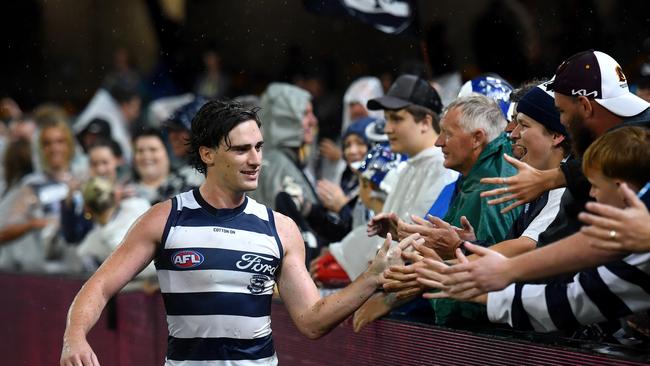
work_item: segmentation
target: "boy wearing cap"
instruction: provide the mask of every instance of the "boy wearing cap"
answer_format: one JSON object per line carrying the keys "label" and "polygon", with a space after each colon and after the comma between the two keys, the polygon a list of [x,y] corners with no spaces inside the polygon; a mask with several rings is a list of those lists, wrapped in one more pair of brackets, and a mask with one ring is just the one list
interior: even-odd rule
{"label": "boy wearing cap", "polygon": [[[396,79],[385,96],[368,101],[367,105],[370,110],[384,109],[386,123],[384,131],[388,137],[392,152],[409,155],[409,159],[399,174],[394,190],[388,195],[382,212],[371,219],[368,225],[367,235],[373,236],[379,234],[384,237],[388,231],[394,233],[398,222],[409,219],[412,215],[423,217],[442,192],[443,188],[456,181],[458,173],[444,167],[444,157],[440,148],[435,146],[440,130],[438,115],[443,109],[438,93],[428,82],[414,75],[402,75]],[[384,293],[378,293],[364,304],[360,313],[355,316],[355,330],[387,313],[392,307],[399,305],[395,298]],[[366,248],[366,257],[371,258],[370,254],[376,251],[380,239],[376,239],[370,248]],[[359,268],[356,273],[360,273],[364,269]],[[443,206],[447,210],[448,202]],[[350,252],[357,252],[351,248]]]}
{"label": "boy wearing cap", "polygon": [[380,233],[385,235],[390,226],[397,223],[397,219],[410,220],[410,215],[424,216],[444,187],[456,180],[457,173],[443,166],[444,157],[440,148],[435,146],[440,130],[438,115],[443,108],[438,94],[432,86],[424,80],[414,75],[403,75],[397,78],[385,96],[368,101],[367,105],[370,110],[384,109],[386,121],[384,132],[388,137],[392,152],[408,155],[409,159],[400,174],[394,190],[387,198],[383,212],[369,221],[368,234],[372,236]]}
{"label": "boy wearing cap", "polygon": [[370,110],[384,109],[386,120],[384,131],[388,138],[392,152],[408,155],[408,159],[400,169],[393,190],[388,194],[381,213],[372,218],[369,223],[367,235],[365,229],[355,229],[334,249],[330,246],[333,252],[338,251],[336,256],[350,260],[362,257],[356,264],[344,268],[353,280],[366,269],[367,259],[371,259],[381,242],[378,238],[368,238],[395,224],[399,218],[408,218],[410,214],[423,216],[445,186],[455,181],[457,174],[453,171],[443,167],[444,158],[440,149],[434,146],[439,131],[438,114],[441,110],[441,102],[438,94],[432,86],[424,80],[414,75],[403,75],[397,78],[385,96],[368,101],[367,105]]}

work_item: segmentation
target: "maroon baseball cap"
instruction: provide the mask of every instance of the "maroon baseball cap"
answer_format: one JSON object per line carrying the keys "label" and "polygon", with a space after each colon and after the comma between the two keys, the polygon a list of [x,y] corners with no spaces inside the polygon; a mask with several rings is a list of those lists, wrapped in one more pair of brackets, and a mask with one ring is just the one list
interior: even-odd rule
{"label": "maroon baseball cap", "polygon": [[600,51],[588,50],[576,54],[567,59],[559,66],[553,79],[547,85],[547,89],[568,96],[584,96],[597,102],[611,112],[617,115],[627,117],[636,115],[648,108],[650,104],[629,91],[627,80],[619,64],[610,56]]}
{"label": "maroon baseball cap", "polygon": [[369,110],[399,110],[407,107],[411,105],[418,105],[429,109],[438,114],[442,112],[442,103],[440,97],[437,92],[426,80],[414,75],[405,74],[398,77],[384,96],[370,100],[366,103]]}

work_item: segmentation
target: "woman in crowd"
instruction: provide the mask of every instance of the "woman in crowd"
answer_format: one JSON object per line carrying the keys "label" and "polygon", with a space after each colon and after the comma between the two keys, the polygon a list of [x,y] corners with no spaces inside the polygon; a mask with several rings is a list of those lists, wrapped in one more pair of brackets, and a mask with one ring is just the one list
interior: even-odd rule
{"label": "woman in crowd", "polygon": [[[8,210],[14,203],[17,193],[21,191],[22,187],[21,181],[24,177],[33,172],[32,158],[30,141],[25,139],[20,139],[10,142],[4,153],[3,163],[5,175],[6,186],[0,202],[0,210]],[[42,218],[32,218],[22,223],[7,226],[0,231],[0,245],[11,243],[11,241],[27,231],[40,228],[47,224],[47,221]]]}
{"label": "woman in crowd", "polygon": [[[383,111],[369,111],[366,107],[366,103],[371,99],[383,96],[384,93],[379,79],[371,76],[365,76],[356,80],[349,86],[344,95],[343,100],[343,110],[341,126],[342,137],[340,141],[344,140],[350,126],[369,117],[376,119],[383,119]],[[337,143],[328,138],[324,138],[320,141],[319,148],[321,159],[320,173],[319,176],[325,179],[335,182],[339,180],[346,167],[345,156],[341,159],[342,154],[340,148]]]}
{"label": "woman in crowd", "polygon": [[167,199],[178,193],[185,191],[191,188],[186,182],[184,178],[171,170],[170,161],[163,139],[160,133],[153,129],[145,128],[139,132],[133,137],[134,159],[133,165],[134,169],[133,186],[136,196],[144,198],[149,201],[152,205]]}
{"label": "woman in crowd", "polygon": [[339,184],[326,180],[320,180],[317,185],[317,194],[321,202],[310,206],[308,203],[305,209],[307,221],[316,232],[330,242],[340,241],[354,226],[365,225],[368,219],[368,211],[358,199],[359,187],[359,180],[354,167],[364,161],[369,149],[369,141],[366,135],[366,129],[372,122],[373,126],[376,119],[367,117],[351,125],[343,136],[343,153],[346,163],[346,167]]}
{"label": "woman in crowd", "polygon": [[30,271],[61,271],[74,270],[65,266],[62,259],[67,258],[62,239],[59,234],[59,221],[61,202],[68,194],[68,183],[71,179],[70,165],[75,151],[74,139],[66,120],[55,113],[49,117],[43,117],[38,137],[37,149],[43,171],[30,174],[22,180],[20,189],[4,196],[0,211],[12,213],[5,216],[0,227],[7,242],[0,255],[0,268]]}
{"label": "woman in crowd", "polygon": [[12,190],[20,186],[22,178],[33,172],[32,156],[31,151],[31,144],[29,140],[21,138],[9,143],[4,153],[3,165],[5,182],[5,190],[2,195],[3,197],[9,194]]}
{"label": "woman in crowd", "polygon": [[[117,185],[116,189],[119,196],[128,196],[133,194],[127,190],[123,189],[122,185],[118,183],[118,167],[122,164],[121,150],[118,144],[114,141],[109,139],[102,138],[94,141],[86,147],[88,158],[88,169],[91,177],[104,177],[112,183]],[[61,214],[61,224],[63,236],[68,243],[79,243],[92,228],[93,224],[84,209],[83,198],[80,190],[81,182],[73,178],[69,185],[69,191],[67,196],[62,205]]]}

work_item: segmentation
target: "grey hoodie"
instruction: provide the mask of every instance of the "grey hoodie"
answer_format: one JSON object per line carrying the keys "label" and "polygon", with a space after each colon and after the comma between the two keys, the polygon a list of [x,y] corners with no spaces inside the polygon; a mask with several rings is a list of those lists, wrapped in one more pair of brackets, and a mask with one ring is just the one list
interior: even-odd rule
{"label": "grey hoodie", "polygon": [[312,96],[306,91],[293,85],[282,83],[271,83],[261,98],[261,105],[260,118],[262,122],[262,130],[265,144],[264,149],[262,167],[257,190],[249,194],[257,201],[270,207],[274,207],[275,196],[284,188],[283,183],[290,179],[302,189],[304,199],[313,203],[317,201],[313,187],[301,169],[297,151],[303,144],[304,130],[302,124],[303,115]]}

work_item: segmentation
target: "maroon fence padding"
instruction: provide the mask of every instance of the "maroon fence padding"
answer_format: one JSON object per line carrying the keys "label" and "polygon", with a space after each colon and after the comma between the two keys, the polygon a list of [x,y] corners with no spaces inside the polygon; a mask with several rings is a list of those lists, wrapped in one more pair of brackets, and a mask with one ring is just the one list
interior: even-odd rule
{"label": "maroon fence padding", "polygon": [[[281,365],[517,365],[639,365],[643,364],[572,349],[546,346],[533,343],[446,329],[428,325],[385,320],[373,323],[358,334],[353,333],[350,323],[344,323],[321,340],[311,341],[299,334],[282,304],[273,303],[273,335]],[[67,309],[83,282],[79,279],[17,274],[0,273],[0,285],[3,295],[0,307],[0,365],[24,365],[29,366],[58,365]],[[167,335],[163,304],[159,294],[150,295],[138,291],[121,294],[111,301],[88,338],[103,366],[142,366],[163,364]]]}
{"label": "maroon fence padding", "polygon": [[[23,365],[27,366],[58,365],[59,361],[66,315],[71,302],[83,283],[83,280],[59,277],[0,273],[0,288],[3,294],[0,308],[0,365]],[[163,363],[166,346],[167,333],[162,300],[159,294],[147,295],[141,292],[119,294],[108,306],[89,335],[88,339],[103,366],[122,365],[126,366],[147,365],[159,365]]]}
{"label": "maroon fence padding", "polygon": [[492,336],[477,335],[466,332],[450,330],[428,325],[387,320],[378,321],[365,328],[359,333],[354,333],[349,321],[336,328],[327,336],[317,341],[306,341],[299,333],[281,304],[273,304],[273,333],[280,364],[293,365],[443,365],[616,365],[642,365],[646,363],[634,362],[581,352],[574,350],[503,339]]}

